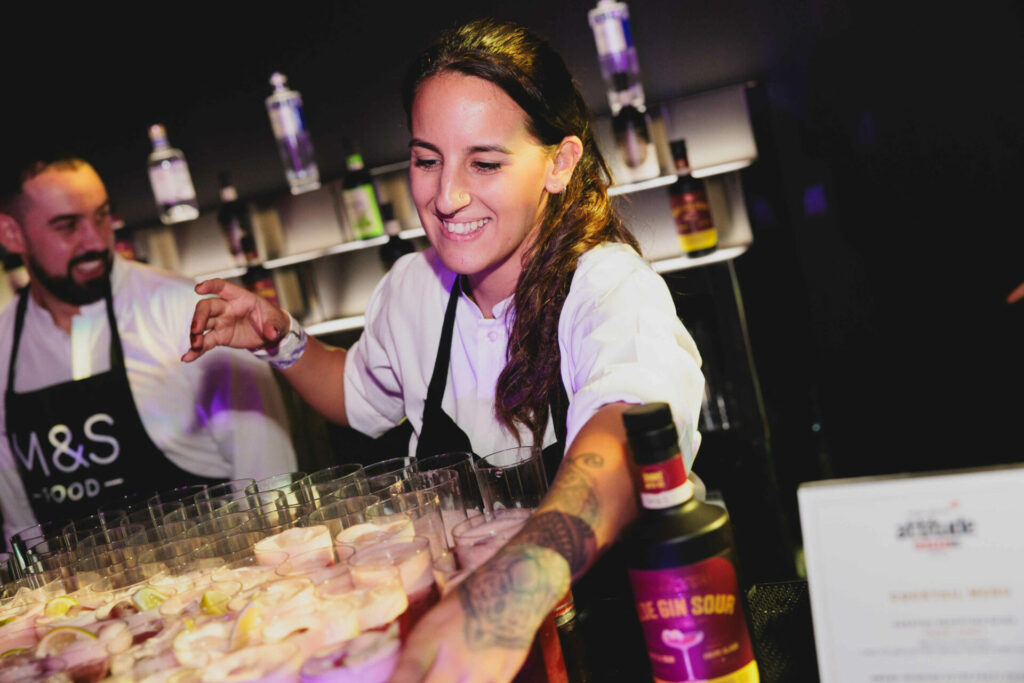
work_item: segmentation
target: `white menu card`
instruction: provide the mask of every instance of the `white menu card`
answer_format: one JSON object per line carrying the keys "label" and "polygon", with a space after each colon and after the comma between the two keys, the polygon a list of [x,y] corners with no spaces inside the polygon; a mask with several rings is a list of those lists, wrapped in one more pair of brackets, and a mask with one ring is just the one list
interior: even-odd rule
{"label": "white menu card", "polygon": [[800,485],[798,499],[818,665],[822,683],[954,681],[1024,681],[1024,465],[921,474],[822,481]]}

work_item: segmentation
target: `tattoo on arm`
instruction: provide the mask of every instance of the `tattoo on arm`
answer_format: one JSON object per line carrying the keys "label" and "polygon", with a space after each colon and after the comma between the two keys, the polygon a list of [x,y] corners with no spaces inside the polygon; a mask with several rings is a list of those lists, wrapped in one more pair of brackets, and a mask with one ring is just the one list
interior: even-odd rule
{"label": "tattoo on arm", "polygon": [[539,512],[529,520],[528,525],[510,542],[514,544],[532,545],[550,549],[560,554],[569,564],[571,575],[576,578],[585,570],[590,560],[594,556],[597,544],[593,529],[583,519],[558,511]]}
{"label": "tattoo on arm", "polygon": [[588,453],[564,461],[552,485],[549,498],[557,498],[560,507],[564,512],[579,517],[591,527],[595,527],[601,522],[600,509],[600,502],[594,490],[594,477],[591,471],[604,468],[604,458],[600,454]]}
{"label": "tattoo on arm", "polygon": [[552,563],[562,561],[549,550],[531,547],[518,547],[498,554],[490,561],[476,570],[459,585],[457,590],[466,618],[465,632],[467,644],[474,649],[497,647],[525,649],[529,647],[536,630],[556,599],[569,588],[568,578],[552,570]]}
{"label": "tattoo on arm", "polygon": [[564,462],[552,486],[549,498],[557,499],[559,509],[536,513],[510,543],[538,546],[554,550],[567,560],[572,577],[580,576],[596,554],[597,544],[594,528],[600,521],[600,504],[593,487],[594,478],[589,470],[601,468],[605,462],[600,454],[588,453]]}
{"label": "tattoo on arm", "polygon": [[583,573],[597,553],[597,539],[594,529],[602,520],[599,498],[596,493],[594,472],[605,467],[605,458],[598,453],[585,453],[564,461],[547,497],[554,507],[534,514],[515,537],[490,560],[467,577],[456,590],[466,616],[465,631],[467,644],[474,649],[497,647],[526,649],[544,617],[569,588],[570,580],[563,563],[567,561],[571,576],[576,577]]}

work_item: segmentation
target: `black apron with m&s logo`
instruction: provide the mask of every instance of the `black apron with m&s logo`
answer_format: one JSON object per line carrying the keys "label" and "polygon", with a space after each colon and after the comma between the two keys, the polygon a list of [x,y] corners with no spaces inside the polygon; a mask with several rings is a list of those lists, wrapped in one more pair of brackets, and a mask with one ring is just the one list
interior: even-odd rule
{"label": "black apron with m&s logo", "polygon": [[157,492],[188,484],[218,482],[187,472],[171,462],[149,437],[138,413],[126,374],[124,356],[109,289],[104,299],[110,328],[110,370],[81,380],[74,380],[23,393],[14,392],[17,355],[21,340],[29,293],[26,287],[21,293],[17,306],[13,341],[5,396],[6,426],[11,451],[37,521],[56,519],[79,519],[95,513],[98,506],[115,501],[132,492]]}

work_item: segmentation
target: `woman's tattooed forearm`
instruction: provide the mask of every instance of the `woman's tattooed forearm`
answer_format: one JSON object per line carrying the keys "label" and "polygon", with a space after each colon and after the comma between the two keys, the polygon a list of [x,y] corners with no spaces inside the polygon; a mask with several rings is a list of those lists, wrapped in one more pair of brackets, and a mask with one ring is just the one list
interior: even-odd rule
{"label": "woman's tattooed forearm", "polygon": [[581,518],[558,511],[546,511],[535,514],[510,543],[514,544],[531,545],[550,549],[560,554],[568,563],[572,577],[577,577],[583,573],[596,553],[597,543],[594,530]]}
{"label": "woman's tattooed forearm", "polygon": [[593,528],[601,524],[600,509],[600,502],[594,488],[594,477],[591,471],[604,468],[604,458],[600,454],[586,453],[564,461],[551,487],[548,499],[557,503],[559,509],[569,514],[577,516]]}
{"label": "woman's tattooed forearm", "polygon": [[528,649],[539,625],[556,600],[569,589],[569,580],[564,571],[554,571],[561,560],[548,549],[520,546],[502,550],[497,555],[466,578],[457,589],[466,618],[465,628],[467,644],[475,650],[493,647]]}
{"label": "woman's tattooed forearm", "polygon": [[604,456],[596,453],[584,453],[565,460],[551,486],[542,510],[531,516],[519,533],[490,560],[467,577],[457,590],[466,618],[466,641],[473,648],[527,648],[543,618],[569,588],[571,578],[582,574],[597,556],[597,538],[595,530],[603,521],[596,486],[595,472],[606,467]]}
{"label": "woman's tattooed forearm", "polygon": [[594,529],[600,522],[600,504],[594,489],[594,478],[591,470],[603,467],[604,459],[600,454],[587,453],[564,461],[548,495],[548,500],[557,509],[547,509],[537,513],[529,519],[521,532],[512,540],[512,544],[538,546],[556,551],[568,561],[572,577],[578,577],[587,568],[596,555],[597,543]]}

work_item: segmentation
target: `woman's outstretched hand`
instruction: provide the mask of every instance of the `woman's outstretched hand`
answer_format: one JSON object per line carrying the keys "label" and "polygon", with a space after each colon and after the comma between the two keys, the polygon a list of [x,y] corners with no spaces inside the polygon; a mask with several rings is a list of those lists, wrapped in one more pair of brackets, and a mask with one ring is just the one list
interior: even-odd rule
{"label": "woman's outstretched hand", "polygon": [[243,288],[221,279],[210,279],[197,284],[194,290],[201,295],[216,295],[197,302],[189,333],[190,347],[181,360],[185,362],[192,362],[214,347],[221,346],[244,349],[256,349],[276,344],[288,331],[289,319],[286,313],[263,298]]}
{"label": "woman's outstretched hand", "polygon": [[526,659],[535,636],[543,621],[569,589],[570,579],[568,563],[554,550],[531,545],[504,546],[490,560],[470,574],[423,617],[408,637],[390,683],[506,683],[512,680]]}

